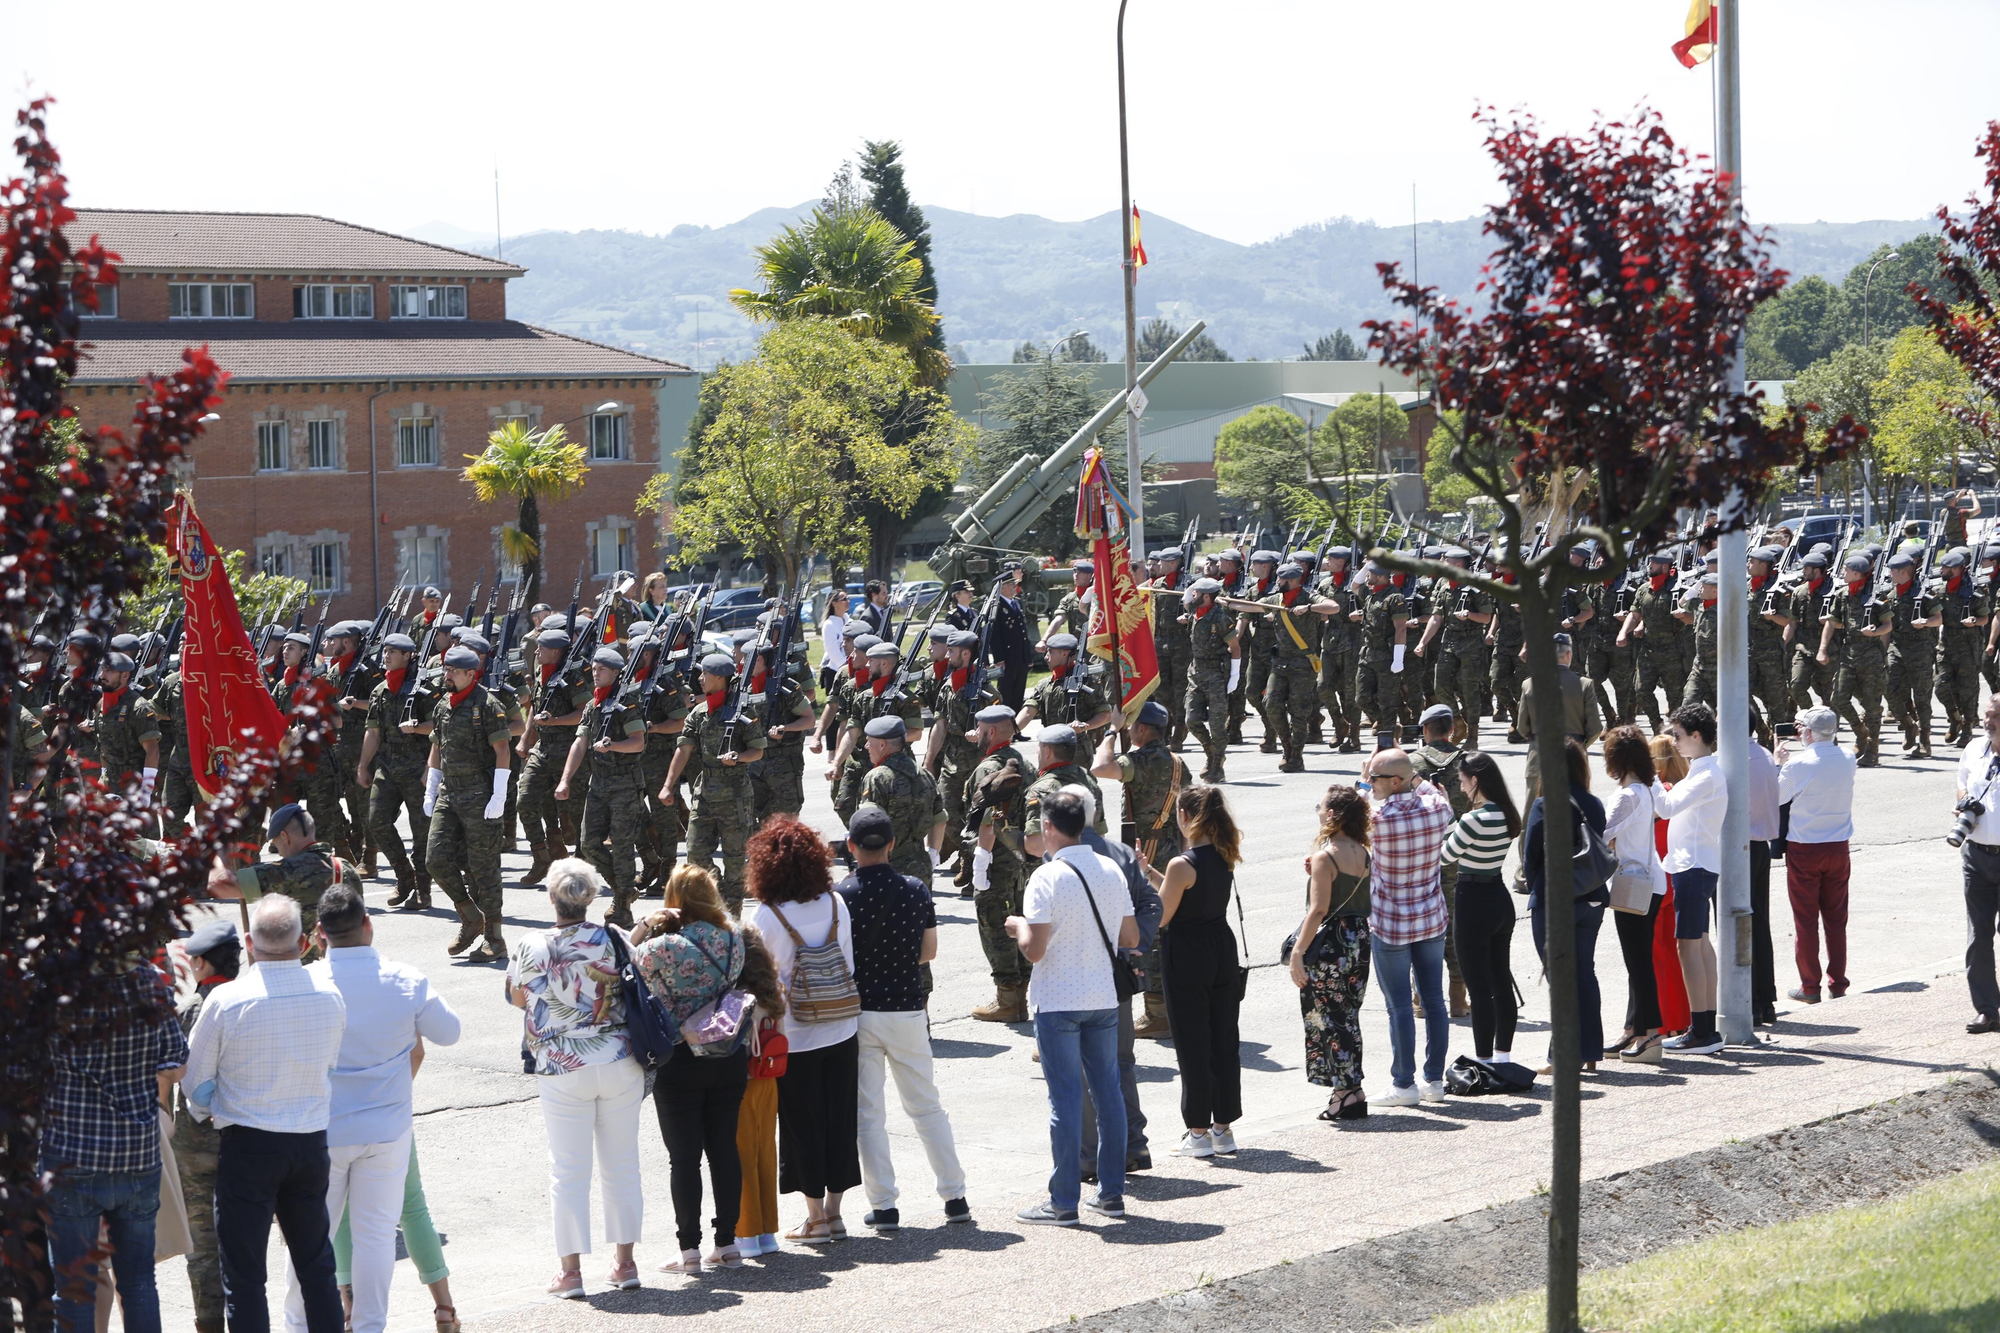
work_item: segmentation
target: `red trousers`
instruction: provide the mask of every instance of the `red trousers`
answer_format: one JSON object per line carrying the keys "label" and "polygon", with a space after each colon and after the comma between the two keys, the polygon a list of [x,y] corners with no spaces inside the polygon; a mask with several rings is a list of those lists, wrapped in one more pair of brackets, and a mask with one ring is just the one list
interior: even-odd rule
{"label": "red trousers", "polygon": [[1820,927],[1823,923],[1826,940],[1826,964],[1824,975],[1829,995],[1838,997],[1846,993],[1849,983],[1846,971],[1846,942],[1850,865],[1848,842],[1810,843],[1788,842],[1786,859],[1789,896],[1795,920],[1797,966],[1804,991],[1818,994],[1823,976],[1819,956]]}

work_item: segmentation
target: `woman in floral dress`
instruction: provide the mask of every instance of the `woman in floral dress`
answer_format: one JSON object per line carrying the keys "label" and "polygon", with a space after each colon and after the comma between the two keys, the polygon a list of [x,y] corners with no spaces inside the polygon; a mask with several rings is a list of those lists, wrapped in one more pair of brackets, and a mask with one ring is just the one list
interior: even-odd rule
{"label": "woman in floral dress", "polygon": [[1331,1089],[1330,1102],[1319,1118],[1327,1121],[1361,1119],[1368,1113],[1362,1086],[1362,1038],[1359,1016],[1370,972],[1369,905],[1369,806],[1367,798],[1350,785],[1330,786],[1318,809],[1320,827],[1305,863],[1309,875],[1308,902],[1288,964],[1291,980],[1300,990],[1304,1025],[1306,1074],[1311,1083]]}

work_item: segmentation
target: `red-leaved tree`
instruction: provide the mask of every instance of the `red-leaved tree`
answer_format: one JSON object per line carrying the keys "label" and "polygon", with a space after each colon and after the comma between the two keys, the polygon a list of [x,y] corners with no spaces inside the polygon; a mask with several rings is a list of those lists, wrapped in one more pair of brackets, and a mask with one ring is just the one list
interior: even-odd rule
{"label": "red-leaved tree", "polygon": [[[116,282],[115,258],[95,242],[73,248],[62,229],[74,219],[57,153],[46,136],[46,98],[18,112],[20,174],[4,184],[4,274],[0,287],[0,572],[0,719],[10,760],[17,741],[21,649],[39,620],[110,626],[124,597],[149,568],[148,541],[160,541],[172,492],[171,465],[187,452],[225,377],[204,350],[189,350],[178,373],[151,381],[128,434],[77,435],[63,393],[78,361],[77,311],[94,306],[96,285]],[[172,936],[217,854],[238,842],[244,791],[271,779],[273,757],[252,755],[237,770],[236,781],[184,839],[164,847],[139,842],[138,790],[105,790],[67,771],[16,788],[0,770],[0,1032],[0,1310],[14,1300],[32,1330],[51,1327],[53,1290],[43,1220],[46,1185],[36,1160],[52,1044],[106,1035],[80,1026],[73,1001],[132,956],[150,957]],[[54,695],[52,730],[67,730],[96,702],[95,685],[79,676]]]}
{"label": "red-leaved tree", "polygon": [[[1678,510],[1714,506],[1734,528],[1777,469],[1831,462],[1853,449],[1863,433],[1848,420],[1813,441],[1798,410],[1768,418],[1761,394],[1744,392],[1735,355],[1752,309],[1778,294],[1786,275],[1772,266],[1768,240],[1742,220],[1729,178],[1690,163],[1653,112],[1642,108],[1627,120],[1601,122],[1585,135],[1548,137],[1524,114],[1503,123],[1491,109],[1478,113],[1507,198],[1488,212],[1483,230],[1497,242],[1478,287],[1485,309],[1470,310],[1402,278],[1397,264],[1378,265],[1386,288],[1412,318],[1366,324],[1383,362],[1429,385],[1440,408],[1459,414],[1450,463],[1497,505],[1504,544],[1494,552],[1505,577],[1490,577],[1376,548],[1373,558],[1394,569],[1473,584],[1522,610],[1542,794],[1551,812],[1569,807],[1561,694],[1553,640],[1565,588],[1615,575],[1637,548],[1669,537]],[[1568,927],[1573,828],[1557,815],[1545,821],[1546,901],[1556,904],[1546,957],[1553,1012],[1553,1149],[1548,1281],[1548,1328],[1575,1329],[1580,1101],[1575,941]],[[1530,491],[1582,485],[1572,524],[1537,545],[1523,483]],[[1601,571],[1572,567],[1568,553],[1590,539],[1609,554]],[[1338,487],[1328,482],[1319,492],[1339,510]]]}
{"label": "red-leaved tree", "polygon": [[1938,256],[1947,293],[1936,295],[1917,282],[1906,288],[1924,313],[1938,342],[1963,365],[1981,397],[1979,402],[1954,404],[1951,410],[1990,440],[2000,439],[2000,305],[1996,305],[1995,291],[2000,288],[2000,121],[1992,121],[1975,151],[1985,162],[1986,198],[1969,197],[1966,217],[1955,217],[1945,205],[1938,209],[1942,238]]}

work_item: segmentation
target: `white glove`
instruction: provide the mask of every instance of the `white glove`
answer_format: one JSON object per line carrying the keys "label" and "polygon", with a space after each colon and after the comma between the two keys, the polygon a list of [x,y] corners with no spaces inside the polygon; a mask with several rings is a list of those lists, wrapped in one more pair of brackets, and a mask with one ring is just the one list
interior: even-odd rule
{"label": "white glove", "polygon": [[504,812],[510,773],[509,769],[495,768],[493,775],[493,785],[492,794],[484,809],[483,816],[486,820],[496,820],[502,817]]}
{"label": "white glove", "polygon": [[935,874],[939,866],[941,858],[939,849],[930,847],[927,847],[932,873]]}
{"label": "white glove", "polygon": [[141,775],[141,779],[138,797],[138,804],[142,806],[149,806],[154,792],[157,776],[157,768],[143,768]]}
{"label": "white glove", "polygon": [[1395,644],[1393,650],[1391,673],[1401,673],[1404,668],[1404,660],[1407,646],[1403,644]]}
{"label": "white glove", "polygon": [[1236,688],[1240,680],[1242,667],[1241,659],[1232,658],[1230,661],[1227,690],[1232,693]]}
{"label": "white glove", "polygon": [[442,770],[430,767],[427,772],[423,811],[426,817],[432,816],[435,811],[443,779]]}
{"label": "white glove", "polygon": [[975,851],[972,872],[972,882],[975,889],[982,891],[990,888],[990,870],[993,860],[993,854],[990,849],[980,848]]}

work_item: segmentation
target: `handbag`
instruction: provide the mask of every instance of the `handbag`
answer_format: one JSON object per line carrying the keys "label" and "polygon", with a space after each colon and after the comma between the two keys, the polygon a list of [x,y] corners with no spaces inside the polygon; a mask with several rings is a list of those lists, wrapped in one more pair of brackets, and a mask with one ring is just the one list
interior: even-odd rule
{"label": "handbag", "polygon": [[658,997],[638,971],[626,938],[617,927],[605,926],[612,958],[625,1004],[625,1025],[634,1056],[645,1070],[658,1070],[670,1063],[681,1040],[679,1028]]}
{"label": "handbag", "polygon": [[1603,837],[1583,816],[1580,806],[1572,800],[1572,810],[1576,813],[1580,832],[1577,849],[1572,859],[1573,895],[1577,900],[1590,897],[1609,884],[1618,869],[1618,860]]}
{"label": "handbag", "polygon": [[824,943],[809,947],[776,906],[767,904],[792,939],[796,951],[788,992],[788,1007],[793,1020],[802,1023],[833,1023],[858,1018],[862,1003],[852,974],[839,947],[839,903],[833,903],[832,923]]}
{"label": "handbag", "polygon": [[747,1076],[751,1079],[773,1079],[782,1077],[786,1072],[788,1064],[788,1040],[779,1027],[775,1017],[762,1017],[752,1028],[750,1055]]}
{"label": "handbag", "polygon": [[1250,972],[1247,930],[1240,892],[1240,885],[1235,881],[1232,871],[1232,887],[1239,920],[1240,945],[1243,956],[1241,961],[1236,963],[1236,973],[1234,991],[1236,1000],[1240,1004],[1246,996]]}
{"label": "handbag", "polygon": [[724,980],[725,989],[713,1000],[702,1006],[680,1024],[680,1033],[691,1054],[698,1057],[717,1058],[731,1056],[741,1047],[746,1024],[755,1007],[755,997],[746,990],[728,987],[728,967],[717,962],[700,941],[690,936],[683,936],[698,949]]}
{"label": "handbag", "polygon": [[1643,916],[1649,913],[1654,896],[1654,880],[1648,866],[1635,861],[1621,860],[1610,882],[1609,889],[1611,910]]}
{"label": "handbag", "polygon": [[1086,878],[1075,867],[1056,861],[1076,874],[1085,891],[1091,907],[1091,913],[1107,952],[1111,966],[1115,993],[1121,1005],[1143,989],[1132,962],[1126,958],[1112,945],[1097,909],[1093,893]]}

